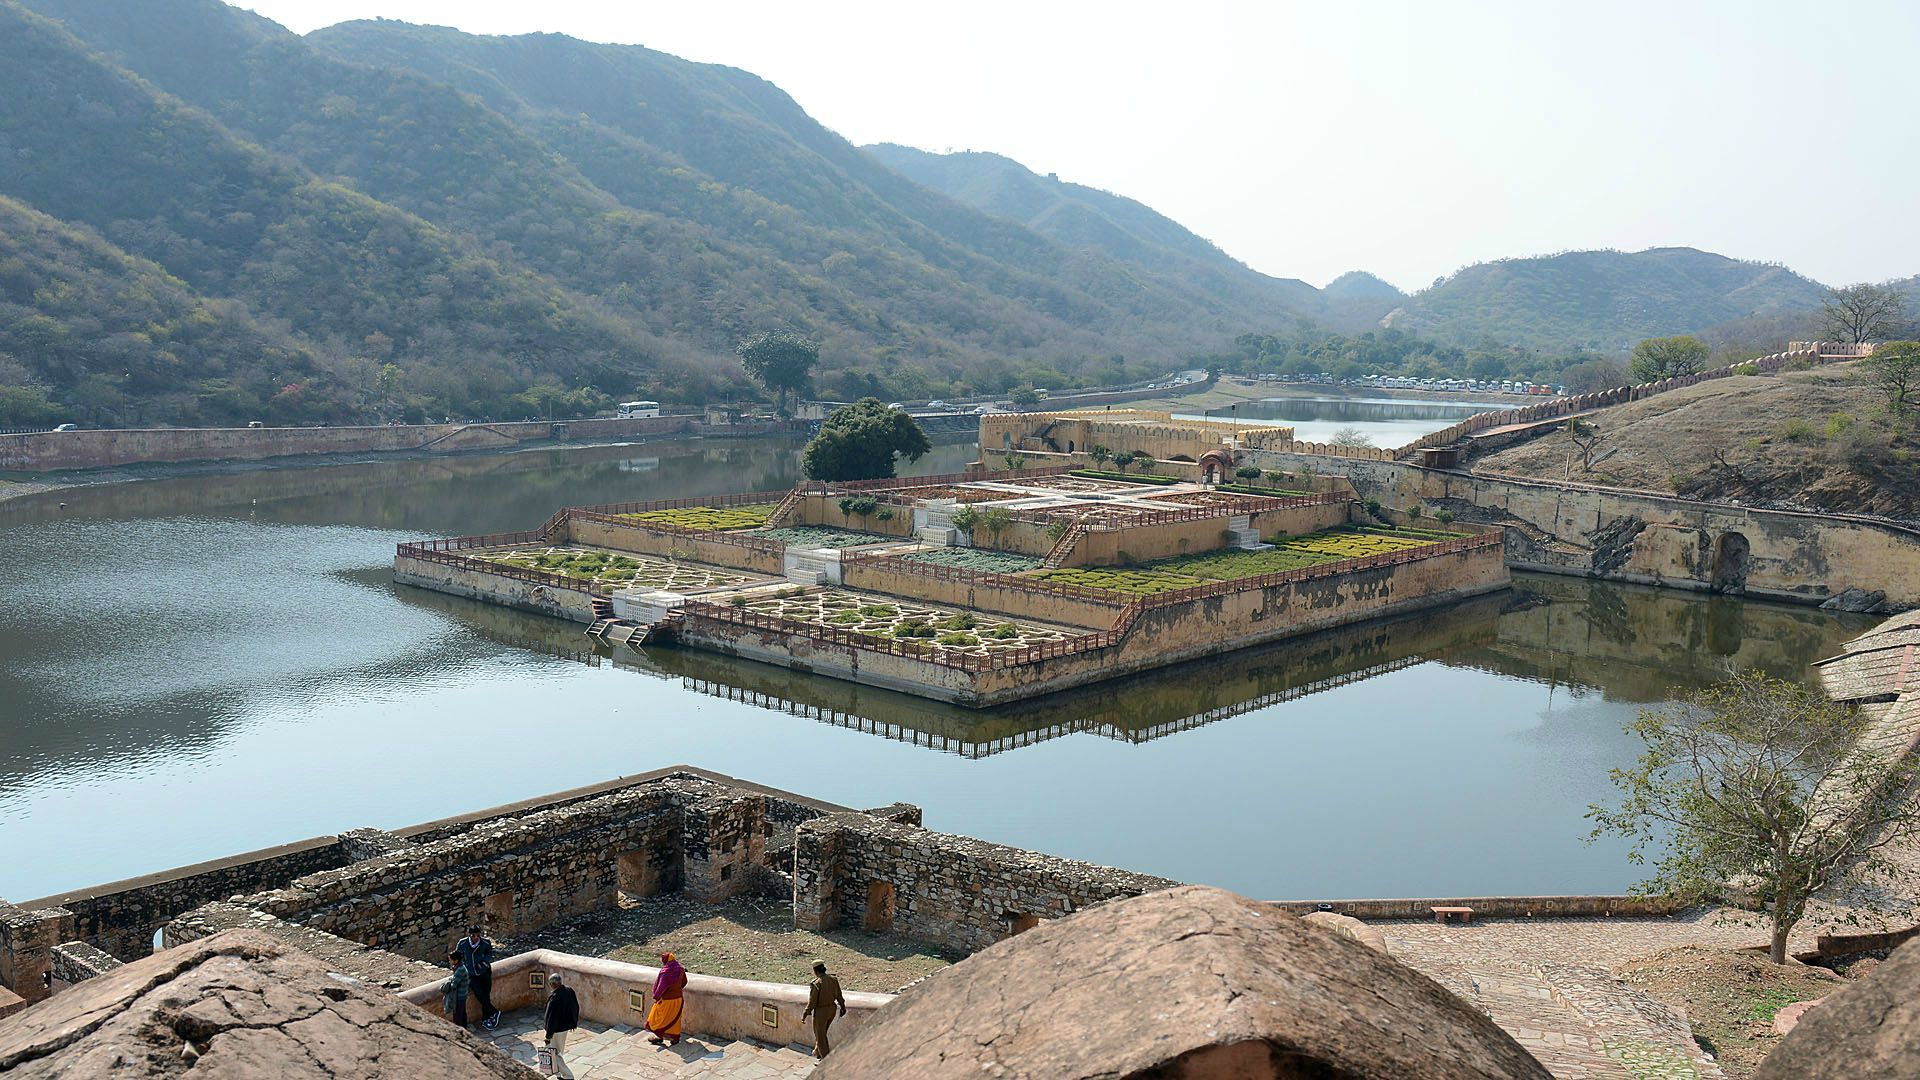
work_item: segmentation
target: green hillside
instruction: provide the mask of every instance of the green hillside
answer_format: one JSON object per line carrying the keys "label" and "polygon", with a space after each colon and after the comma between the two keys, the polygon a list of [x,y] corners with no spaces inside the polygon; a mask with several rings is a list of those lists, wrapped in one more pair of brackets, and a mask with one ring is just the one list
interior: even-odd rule
{"label": "green hillside", "polygon": [[207,299],[153,263],[115,248],[92,231],[73,227],[0,196],[0,426],[48,424],[77,418],[77,412],[52,402],[89,401],[99,422],[132,426],[165,420],[227,425],[257,419],[286,423],[328,421],[353,414],[347,380],[313,349],[253,319],[242,304]]}
{"label": "green hillside", "polygon": [[1655,248],[1640,252],[1590,251],[1476,264],[1415,295],[1384,320],[1389,327],[1470,346],[1517,346],[1553,349],[1581,347],[1603,352],[1625,350],[1643,338],[1695,332],[1749,317],[1808,312],[1819,307],[1825,288],[1780,266],[1740,261],[1690,248]]}

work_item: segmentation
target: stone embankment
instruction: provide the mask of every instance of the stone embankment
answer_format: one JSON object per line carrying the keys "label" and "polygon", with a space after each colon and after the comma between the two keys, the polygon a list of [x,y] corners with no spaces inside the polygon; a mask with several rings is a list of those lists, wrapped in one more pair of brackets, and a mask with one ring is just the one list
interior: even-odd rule
{"label": "stone embankment", "polygon": [[624,419],[295,428],[199,428],[101,429],[0,435],[0,472],[28,473],[105,468],[140,464],[209,461],[255,461],[286,457],[350,453],[421,451],[433,453],[504,449],[537,442],[577,442],[683,434],[748,435],[798,429],[789,424],[707,425],[701,417],[685,415]]}

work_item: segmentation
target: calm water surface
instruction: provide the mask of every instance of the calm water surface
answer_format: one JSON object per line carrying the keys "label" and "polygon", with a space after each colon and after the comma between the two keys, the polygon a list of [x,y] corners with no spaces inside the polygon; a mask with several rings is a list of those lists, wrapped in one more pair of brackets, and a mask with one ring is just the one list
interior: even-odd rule
{"label": "calm water surface", "polygon": [[[1584,845],[1584,807],[1608,794],[1606,771],[1634,754],[1620,726],[1675,685],[1748,664],[1795,676],[1873,619],[1538,576],[1449,612],[1357,627],[983,714],[693,651],[591,653],[579,626],[392,584],[389,559],[398,540],[535,527],[560,505],[787,487],[799,477],[794,443],[692,441],[194,476],[77,489],[0,504],[0,897],[18,900],[356,826],[399,826],[675,763],[690,763],[853,806],[919,802],[929,826],[1274,898],[1615,891],[1635,879],[1616,844]],[[919,463],[919,472],[956,469],[973,451],[949,445]]]}
{"label": "calm water surface", "polygon": [[1239,403],[1238,408],[1215,408],[1204,413],[1174,414],[1180,417],[1226,419],[1293,426],[1297,440],[1325,443],[1341,428],[1355,428],[1376,446],[1394,447],[1449,426],[1476,413],[1525,404],[1520,398],[1511,406],[1439,400],[1325,396],[1321,397],[1281,397]]}

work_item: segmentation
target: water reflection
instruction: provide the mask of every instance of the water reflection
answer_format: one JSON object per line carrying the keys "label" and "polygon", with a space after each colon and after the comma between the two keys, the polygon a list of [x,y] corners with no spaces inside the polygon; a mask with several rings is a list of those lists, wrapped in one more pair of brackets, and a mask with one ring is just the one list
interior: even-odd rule
{"label": "water reflection", "polygon": [[1202,413],[1174,415],[1213,419],[1235,419],[1243,422],[1285,424],[1295,428],[1295,437],[1304,441],[1328,441],[1338,430],[1353,428],[1379,446],[1393,446],[1441,429],[1475,414],[1502,406],[1462,402],[1360,397],[1280,397],[1242,402],[1236,406],[1215,408]]}
{"label": "water reflection", "polygon": [[[1633,880],[1618,848],[1582,846],[1581,811],[1606,791],[1606,770],[1632,756],[1620,727],[1639,706],[1737,663],[1795,676],[1872,619],[1558,578],[1523,578],[1514,592],[1435,612],[1248,651],[982,713],[714,655],[669,649],[591,653],[578,626],[392,584],[392,544],[418,536],[523,529],[562,505],[785,486],[797,477],[797,443],[678,442],[206,475],[75,489],[0,505],[0,893],[15,900],[360,825],[397,826],[683,761],[856,806],[915,800],[935,827],[1269,896],[1609,891]],[[950,471],[971,457],[971,447],[943,446],[916,471]],[[1444,805],[1457,827],[1443,834],[1416,827]]]}

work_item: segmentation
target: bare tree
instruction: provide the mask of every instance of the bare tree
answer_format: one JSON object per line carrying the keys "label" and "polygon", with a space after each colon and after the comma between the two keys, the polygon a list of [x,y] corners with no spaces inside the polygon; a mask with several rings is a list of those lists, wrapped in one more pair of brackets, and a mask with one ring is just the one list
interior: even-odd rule
{"label": "bare tree", "polygon": [[1675,705],[1644,711],[1628,730],[1643,739],[1645,751],[1633,767],[1611,772],[1623,798],[1617,809],[1593,805],[1586,816],[1595,823],[1590,839],[1614,833],[1632,840],[1631,862],[1640,863],[1648,846],[1661,851],[1655,875],[1639,889],[1687,900],[1702,900],[1743,879],[1754,881],[1772,916],[1771,959],[1784,964],[1788,936],[1814,892],[1859,870],[1884,871],[1890,866],[1878,851],[1914,837],[1920,814],[1904,797],[1913,767],[1860,748],[1868,720],[1858,710],[1833,702],[1815,688],[1749,671],[1716,685],[1689,691]]}
{"label": "bare tree", "polygon": [[1371,439],[1358,428],[1353,426],[1345,426],[1335,431],[1329,441],[1331,445],[1342,447],[1370,447],[1372,443]]}
{"label": "bare tree", "polygon": [[1818,315],[1819,325],[1823,334],[1842,342],[1859,343],[1886,339],[1894,334],[1904,310],[1904,299],[1899,291],[1889,285],[1859,284],[1830,289]]}
{"label": "bare tree", "polygon": [[1578,453],[1582,472],[1591,471],[1597,450],[1606,439],[1606,433],[1589,423],[1584,422],[1577,417],[1568,418],[1565,430],[1574,450],[1570,451],[1567,469],[1567,478],[1571,479],[1573,454]]}

